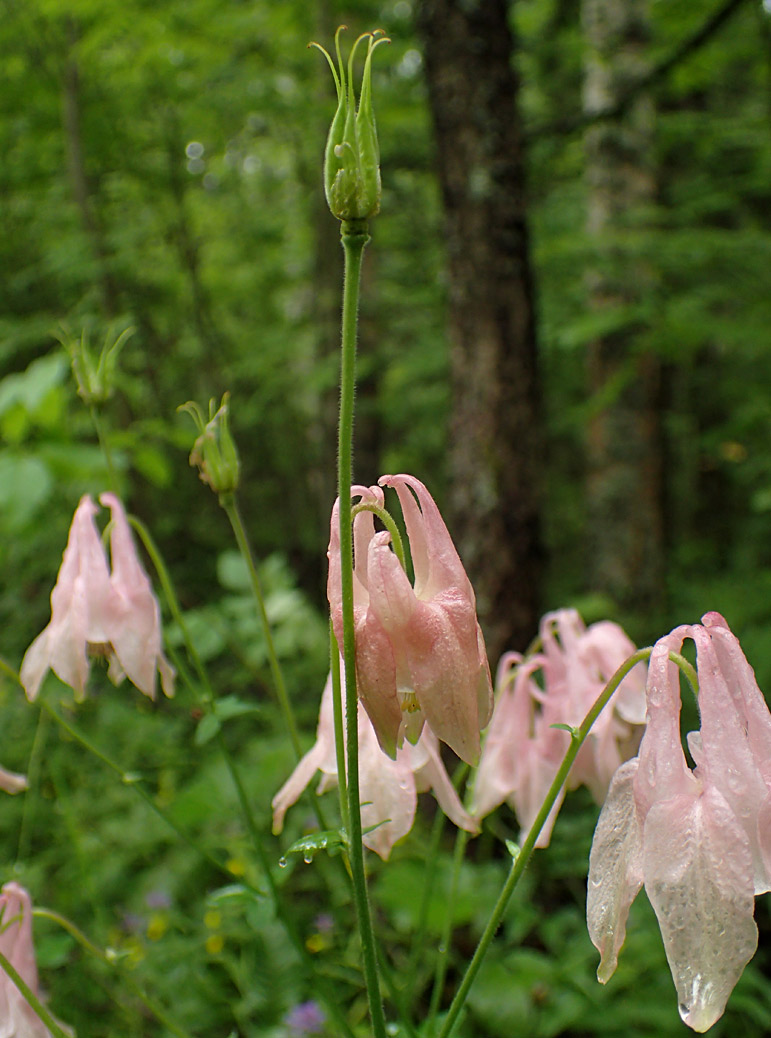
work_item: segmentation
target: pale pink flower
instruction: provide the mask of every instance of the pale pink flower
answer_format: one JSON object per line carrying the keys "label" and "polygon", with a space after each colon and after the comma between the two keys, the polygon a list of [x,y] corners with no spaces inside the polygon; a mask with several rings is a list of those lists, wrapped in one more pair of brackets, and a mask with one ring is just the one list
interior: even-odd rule
{"label": "pale pink flower", "polygon": [[[16,882],[10,882],[3,886],[0,896],[0,950],[13,966],[36,997],[40,998],[32,932],[32,904],[28,892]],[[50,1038],[50,1032],[23,996],[9,976],[0,967],[0,1038]]]}
{"label": "pale pink flower", "polygon": [[[437,739],[426,727],[416,745],[405,744],[392,760],[380,747],[372,724],[360,703],[358,709],[359,774],[362,828],[377,827],[363,836],[364,844],[387,861],[393,845],[411,830],[416,812],[417,793],[431,789],[444,813],[459,827],[474,833],[479,830],[473,819],[465,812],[439,756]],[[290,777],[272,800],[274,833],[281,832],[287,808],[294,804],[318,771],[323,772],[318,794],[336,786],[338,772],[335,745],[332,681],[330,675],[323,691],[315,744],[300,761]]]}
{"label": "pale pink flower", "polygon": [[[477,619],[474,593],[437,506],[425,486],[412,475],[383,476],[378,483],[396,489],[404,517],[414,572],[414,587],[390,546],[390,534],[376,531],[371,513],[360,513],[354,521],[354,604],[358,693],[373,724],[381,745],[392,756],[405,737],[414,744],[426,721],[434,734],[468,763],[475,764],[479,756],[479,731],[488,723],[492,710],[492,689],[483,638]],[[340,582],[338,502],[331,518],[328,594],[336,637],[342,645],[342,606]],[[380,487],[352,487],[352,495],[382,506],[383,496]]]}
{"label": "pale pink flower", "polygon": [[112,573],[94,521],[97,509],[88,494],[82,498],[75,513],[56,584],[51,594],[51,621],[29,647],[22,662],[20,679],[29,699],[34,699],[49,668],[75,691],[76,699],[83,699],[90,666],[90,656],[101,655],[109,660],[109,676],[116,685],[127,675],[139,689],[152,698],[155,694],[155,669],[160,670],[164,692],[173,694],[173,670],[162,655],[159,610],[147,577],[139,562],[123,508],[113,494],[104,494],[101,499],[111,510],[113,517],[111,533]]}
{"label": "pale pink flower", "polygon": [[138,557],[129,525],[121,502],[112,493],[102,493],[100,503],[110,509],[112,518],[110,534],[110,547],[112,570],[110,580],[113,591],[114,624],[111,629],[111,641],[116,659],[125,674],[134,685],[150,698],[154,698],[156,691],[156,669],[160,675],[162,688],[167,697],[174,694],[174,671],[163,655],[160,616],[160,610],[149,579]]}
{"label": "pale pink flower", "polygon": [[[474,816],[483,817],[506,800],[514,808],[525,839],[570,745],[570,733],[552,726],[560,723],[578,727],[617,668],[636,650],[634,645],[618,625],[607,620],[586,628],[576,610],[564,609],[544,616],[540,628],[542,651],[525,659],[517,653],[507,653],[500,662],[496,684],[499,696],[486,738],[474,789]],[[640,665],[631,671],[596,721],[571,770],[567,788],[586,784],[595,798],[601,804],[617,767],[636,749],[645,719],[644,666]],[[539,835],[536,846],[546,847],[565,793],[562,789]]]}
{"label": "pale pink flower", "polygon": [[[753,914],[755,894],[771,890],[771,716],[738,641],[719,614],[709,612],[701,625],[679,627],[656,643],[650,659],[647,693],[648,722],[637,757],[623,765],[614,777],[594,835],[589,870],[587,915],[590,937],[602,956],[597,977],[605,983],[615,970],[630,906],[643,884],[656,912],[684,1023],[700,1033],[709,1029],[723,1013],[728,997],[758,944]],[[696,766],[690,770],[681,744],[679,670],[668,658],[669,651],[679,652],[685,637],[696,642],[701,730],[688,736],[688,746]]]}

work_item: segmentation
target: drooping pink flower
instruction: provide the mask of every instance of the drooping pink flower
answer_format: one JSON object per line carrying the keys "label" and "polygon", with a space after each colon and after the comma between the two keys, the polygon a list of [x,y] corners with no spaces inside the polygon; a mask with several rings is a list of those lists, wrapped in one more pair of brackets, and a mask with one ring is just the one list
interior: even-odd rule
{"label": "drooping pink flower", "polygon": [[91,656],[100,655],[109,660],[109,676],[116,685],[127,675],[139,689],[152,698],[155,694],[155,670],[160,670],[164,692],[173,694],[173,670],[162,655],[159,611],[147,577],[139,562],[122,506],[113,494],[104,494],[101,499],[111,510],[114,519],[111,533],[112,573],[94,521],[97,509],[88,494],[82,498],[75,513],[56,584],[51,594],[51,621],[29,647],[22,662],[20,679],[29,700],[34,699],[49,668],[76,692],[76,700],[84,697]]}
{"label": "drooping pink flower", "polygon": [[[587,906],[589,935],[602,956],[597,977],[605,983],[615,970],[630,906],[643,884],[657,915],[683,1021],[698,1033],[708,1030],[722,1015],[726,1002],[757,945],[757,929],[753,920],[754,894],[771,890],[771,716],[738,641],[720,614],[708,613],[700,625],[678,627],[655,644],[650,661],[647,691],[648,722],[638,756],[621,767],[614,778],[595,832],[590,859]],[[668,653],[679,652],[685,637],[696,642],[701,730],[688,736],[688,746],[696,768],[689,767],[681,744],[679,674]]]}
{"label": "drooping pink flower", "polygon": [[[468,763],[475,764],[479,756],[479,731],[488,723],[492,710],[492,690],[484,643],[477,619],[474,593],[437,506],[425,486],[413,476],[383,476],[378,483],[396,489],[404,517],[414,571],[414,587],[393,552],[387,531],[376,533],[371,513],[360,513],[354,521],[354,606],[358,692],[384,750],[392,756],[405,738],[415,743],[426,721],[434,734]],[[328,594],[337,641],[342,644],[342,604],[340,580],[338,502],[333,510],[330,540]],[[383,496],[380,487],[352,487],[352,495],[382,506]]]}
{"label": "drooping pink flower", "polygon": [[[0,896],[0,950],[16,970],[35,996],[39,998],[38,977],[32,935],[32,904],[28,892],[16,882],[10,882],[3,886]],[[9,976],[0,967],[0,1035],[10,1038],[50,1038],[50,1032],[23,996]]]}
{"label": "drooping pink flower", "polygon": [[112,571],[110,580],[113,592],[114,623],[111,629],[111,641],[116,659],[131,682],[150,698],[154,698],[156,691],[156,671],[160,674],[163,691],[168,697],[174,694],[174,671],[163,655],[159,605],[153,593],[150,581],[138,557],[129,525],[122,504],[114,494],[104,492],[100,497],[100,503],[110,509],[112,518],[110,534],[110,547]]}
{"label": "drooping pink flower", "polygon": [[[474,816],[483,817],[507,800],[516,813],[525,839],[571,742],[569,732],[552,727],[557,724],[579,725],[617,668],[636,650],[634,645],[618,625],[607,620],[586,628],[577,611],[565,609],[543,616],[540,627],[541,651],[525,659],[518,653],[507,653],[500,661],[496,683],[498,694],[494,714],[486,737],[474,790]],[[640,665],[632,670],[596,721],[570,772],[568,789],[584,783],[601,804],[617,766],[636,749],[645,718],[644,666]],[[563,789],[538,837],[536,846],[546,847],[565,793]]]}
{"label": "drooping pink flower", "polygon": [[[360,703],[358,709],[359,771],[362,828],[377,827],[363,836],[364,844],[387,861],[393,845],[411,830],[416,812],[417,793],[432,790],[442,810],[459,827],[472,832],[478,832],[477,824],[464,810],[439,755],[437,739],[428,727],[424,729],[416,745],[404,744],[392,760],[380,747],[372,724]],[[330,675],[323,691],[315,744],[300,761],[287,781],[272,800],[274,833],[281,832],[287,808],[294,804],[318,771],[322,772],[319,794],[335,786],[337,781],[332,682]]]}

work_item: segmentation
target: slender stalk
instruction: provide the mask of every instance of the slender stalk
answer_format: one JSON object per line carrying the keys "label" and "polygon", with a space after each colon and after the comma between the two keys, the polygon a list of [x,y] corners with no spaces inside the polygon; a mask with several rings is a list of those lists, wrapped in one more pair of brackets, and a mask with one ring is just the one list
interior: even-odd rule
{"label": "slender stalk", "polygon": [[[247,803],[245,813],[255,851],[277,915],[321,995],[327,1008],[346,1038],[354,1038],[353,1033],[339,1006],[336,994],[318,974],[313,961],[291,918],[284,908],[269,863]],[[232,880],[233,876],[226,864],[220,861],[193,838],[155,802],[138,781],[137,776],[127,773],[44,700],[41,705],[69,735],[115,773],[189,846],[212,866]],[[226,753],[225,758],[230,770],[243,809],[246,798],[245,790],[230,758]],[[241,877],[238,882],[261,898],[265,896],[265,892]]]}
{"label": "slender stalk", "polygon": [[137,533],[152,563],[161,585],[169,610],[181,633],[190,659],[203,686],[207,691],[208,695],[213,699],[213,693],[204,667],[185,621],[172,581],[162,557],[147,527],[135,516],[129,514],[128,519],[130,524]]}
{"label": "slender stalk", "polygon": [[469,836],[465,830],[457,830],[453,861],[453,869],[447,903],[448,909],[445,915],[438,951],[434,981],[429,1008],[427,1033],[432,1035],[434,1022],[443,990],[447,970],[453,921],[453,914],[450,909],[455,903],[461,867],[464,857]]}
{"label": "slender stalk", "polygon": [[[10,978],[24,998],[54,1038],[69,1038],[68,1034],[62,1028],[24,980],[5,955],[0,951],[0,966]],[[8,1023],[7,1019],[4,1023]]]}
{"label": "slender stalk", "polygon": [[385,509],[378,506],[371,502],[361,502],[352,508],[351,516],[352,520],[358,514],[367,510],[379,518],[390,534],[394,551],[403,569],[407,571],[405,552],[400,532],[391,514]]}
{"label": "slender stalk", "polygon": [[46,717],[41,711],[39,714],[27,769],[28,788],[25,794],[17,848],[17,863],[22,861],[28,856],[31,840],[32,818],[35,808],[39,802],[39,794],[40,784],[39,779],[43,751],[45,746],[46,726]]}
{"label": "slender stalk", "polygon": [[142,989],[125,971],[120,969],[120,958],[109,949],[103,950],[91,941],[86,934],[68,919],[55,911],[44,908],[33,908],[33,916],[50,920],[64,929],[90,954],[115,970],[120,976],[121,980],[139,999],[150,1012],[173,1034],[181,1038],[191,1038],[190,1033],[177,1024],[167,1013],[165,1009]]}
{"label": "slender stalk", "polygon": [[445,815],[441,809],[437,809],[434,817],[428,851],[425,860],[425,870],[417,923],[412,939],[412,946],[406,970],[407,995],[406,1000],[411,1010],[414,1003],[417,980],[425,949],[429,909],[434,891],[436,868],[442,833],[444,829]]}
{"label": "slender stalk", "polygon": [[[232,881],[233,876],[226,864],[220,861],[210,852],[203,847],[172,818],[147,792],[141,784],[136,774],[128,773],[93,743],[84,734],[61,715],[44,699],[40,705],[60,726],[69,736],[99,760],[108,768],[120,777],[123,783],[133,789],[137,796],[156,814],[191,848],[217,870],[223,873]],[[239,881],[259,896],[264,896],[264,892],[253,886],[243,878]]]}
{"label": "slender stalk", "polygon": [[93,403],[89,407],[90,416],[96,432],[100,447],[105,458],[108,472],[108,477],[110,485],[110,489],[117,494],[119,488],[112,453],[109,444],[98,409]]}
{"label": "slender stalk", "polygon": [[258,572],[241,517],[233,493],[219,495],[220,503],[230,522],[241,554],[247,566],[251,585],[256,602],[268,653],[268,657],[276,694],[290,737],[297,760],[303,755],[296,724],[276,651]]}
{"label": "slender stalk", "polygon": [[349,854],[357,919],[362,948],[363,965],[374,1038],[386,1038],[385,1020],[380,989],[377,956],[369,903],[364,863],[360,806],[358,737],[358,705],[356,683],[353,599],[353,549],[350,504],[353,463],[353,432],[358,302],[363,251],[368,239],[366,220],[351,220],[342,222],[341,234],[345,260],[342,318],[340,404],[338,438],[338,481],[343,637],[343,656],[345,668],[345,685],[349,832]]}
{"label": "slender stalk", "polygon": [[[185,621],[172,583],[164,562],[149,532],[142,522],[131,515],[128,520],[137,532],[152,562],[162,587],[171,614],[180,630],[189,656],[204,690],[203,705],[210,710],[215,697],[207,674]],[[277,659],[273,650],[273,655],[279,680],[288,712],[288,723],[296,756],[301,755],[297,733]],[[322,829],[328,828],[323,810],[314,796],[311,802]],[[252,832],[257,831],[253,819],[245,815],[247,826]],[[230,755],[226,745],[221,739],[218,745],[226,758]],[[233,775],[235,767],[233,760],[227,760],[228,767]],[[266,626],[266,635],[269,639],[269,646],[273,645],[270,629]],[[259,581],[252,562],[251,568],[257,578],[259,588]],[[250,553],[246,559],[249,566]],[[201,691],[193,689],[199,696]],[[243,807],[244,803],[238,795]]]}
{"label": "slender stalk", "polygon": [[[653,648],[647,647],[637,651],[620,666],[596,700],[579,727],[571,731],[571,744],[557,772],[544,801],[511,868],[489,920],[448,1012],[438,1038],[448,1038],[452,1035],[471,986],[500,923],[512,894],[529,861],[541,830],[546,821],[582,745],[596,720],[624,678],[637,663],[649,659]],[[693,688],[697,693],[696,673],[690,664],[679,654],[669,653],[670,659],[682,669]]]}

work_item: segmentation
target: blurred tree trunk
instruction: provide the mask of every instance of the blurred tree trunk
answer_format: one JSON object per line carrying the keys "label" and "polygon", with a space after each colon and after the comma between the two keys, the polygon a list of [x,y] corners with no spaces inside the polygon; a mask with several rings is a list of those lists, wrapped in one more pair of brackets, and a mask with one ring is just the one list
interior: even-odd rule
{"label": "blurred tree trunk", "polygon": [[586,132],[587,226],[595,258],[587,275],[589,305],[603,330],[588,346],[588,379],[593,408],[589,427],[587,493],[589,586],[608,594],[622,609],[649,610],[660,604],[662,585],[662,544],[659,395],[659,363],[646,344],[653,287],[651,270],[640,252],[641,229],[654,198],[655,184],[652,169],[653,106],[646,92],[637,93],[624,105],[632,85],[641,81],[647,72],[647,0],[583,0],[582,15],[585,38],[584,110],[588,120],[602,112],[619,111],[616,117],[595,121]]}
{"label": "blurred tree trunk", "polygon": [[425,65],[437,146],[438,170],[445,208],[449,274],[449,308],[453,394],[452,437],[450,462],[452,481],[450,526],[474,587],[492,663],[505,648],[524,649],[537,631],[542,566],[538,491],[542,458],[533,297],[524,193],[523,150],[517,101],[518,82],[512,65],[513,45],[506,0],[423,0],[419,9],[419,27],[425,46]]}
{"label": "blurred tree trunk", "polygon": [[78,208],[83,229],[91,248],[97,267],[104,312],[109,317],[114,316],[118,309],[118,290],[109,268],[108,252],[103,231],[101,227],[94,207],[92,186],[87,175],[84,154],[81,118],[81,95],[79,67],[75,57],[75,50],[78,39],[77,27],[69,17],[66,22],[66,29],[68,50],[62,68],[62,122],[65,140],[69,177],[73,198]]}

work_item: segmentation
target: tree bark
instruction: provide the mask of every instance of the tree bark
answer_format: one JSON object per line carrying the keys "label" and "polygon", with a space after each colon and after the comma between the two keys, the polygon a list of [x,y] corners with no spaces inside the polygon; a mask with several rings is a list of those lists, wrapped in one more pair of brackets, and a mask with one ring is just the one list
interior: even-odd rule
{"label": "tree bark", "polygon": [[450,526],[476,591],[480,617],[492,661],[506,648],[524,649],[537,631],[542,565],[539,510],[542,443],[532,281],[524,187],[523,151],[517,100],[518,82],[511,62],[514,48],[506,0],[422,0],[418,21],[425,48],[425,67],[437,146],[438,172],[445,206],[449,277],[449,327],[453,391]]}
{"label": "tree bark", "polygon": [[588,584],[607,595],[622,609],[651,610],[661,603],[662,552],[659,393],[659,363],[645,344],[653,286],[651,271],[639,253],[640,232],[656,191],[652,167],[653,106],[649,97],[640,92],[626,108],[621,104],[633,84],[641,82],[646,74],[647,17],[646,0],[583,0],[582,15],[586,48],[584,106],[587,117],[618,107],[623,116],[591,126],[586,133],[587,227],[595,256],[587,280],[589,306],[607,330],[588,345],[588,383],[594,406],[588,432],[587,536]]}

